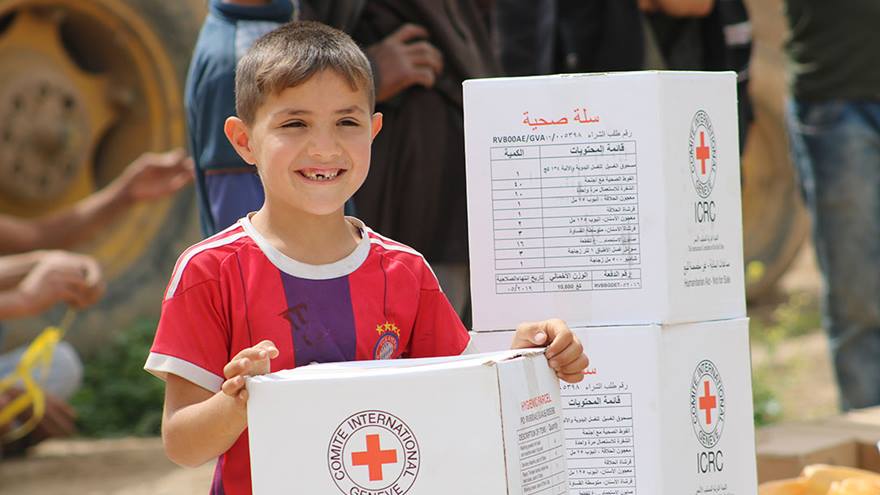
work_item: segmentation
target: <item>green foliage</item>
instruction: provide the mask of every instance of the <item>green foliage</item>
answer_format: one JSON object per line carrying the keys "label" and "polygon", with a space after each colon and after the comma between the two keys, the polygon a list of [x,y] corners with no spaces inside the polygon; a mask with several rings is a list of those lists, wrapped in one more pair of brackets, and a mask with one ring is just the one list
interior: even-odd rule
{"label": "green foliage", "polygon": [[[789,417],[793,409],[804,413],[803,407],[791,403],[791,390],[804,386],[804,380],[811,378],[812,363],[804,363],[805,358],[800,352],[792,351],[792,345],[801,337],[821,331],[821,317],[817,297],[814,293],[800,292],[787,295],[786,299],[771,307],[760,307],[750,308],[750,336],[753,355],[752,378],[755,426],[762,426],[782,421],[805,419],[801,417]],[[807,414],[814,414],[817,407],[811,407]],[[762,357],[755,362],[756,353]]]}
{"label": "green foliage", "polygon": [[142,369],[151,345],[156,326],[156,321],[142,320],[113,338],[107,347],[84,363],[84,384],[71,401],[78,414],[77,424],[81,435],[101,437],[133,435],[140,436],[158,435],[160,431],[165,384]]}
{"label": "green foliage", "polygon": [[768,382],[764,370],[754,370],[752,378],[754,414],[754,423],[756,427],[760,427],[777,422],[782,418],[782,406],[773,389]]}
{"label": "green foliage", "polygon": [[821,318],[818,304],[815,295],[806,292],[792,294],[788,299],[779,304],[768,314],[764,314],[759,310],[753,315],[750,327],[750,337],[753,343],[766,346],[772,353],[783,340],[809,334],[821,330]]}

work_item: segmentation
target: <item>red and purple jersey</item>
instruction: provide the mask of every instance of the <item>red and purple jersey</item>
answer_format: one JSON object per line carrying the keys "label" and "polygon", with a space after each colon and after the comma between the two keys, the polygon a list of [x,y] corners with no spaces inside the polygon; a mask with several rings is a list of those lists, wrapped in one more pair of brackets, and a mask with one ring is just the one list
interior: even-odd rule
{"label": "red and purple jersey", "polygon": [[[348,257],[328,265],[307,265],[285,256],[256,231],[248,218],[241,219],[237,224],[187,249],[178,260],[164,297],[158,328],[145,369],[163,379],[170,372],[213,392],[219,391],[224,380],[223,367],[240,351],[268,339],[276,345],[280,353],[271,363],[272,372],[313,363],[410,357],[436,357],[462,354],[470,341],[466,330],[439,287],[436,277],[423,257],[413,249],[376,234],[355,219],[348,219],[362,230],[362,240]],[[246,431],[218,461],[211,494],[251,494],[250,466]]]}

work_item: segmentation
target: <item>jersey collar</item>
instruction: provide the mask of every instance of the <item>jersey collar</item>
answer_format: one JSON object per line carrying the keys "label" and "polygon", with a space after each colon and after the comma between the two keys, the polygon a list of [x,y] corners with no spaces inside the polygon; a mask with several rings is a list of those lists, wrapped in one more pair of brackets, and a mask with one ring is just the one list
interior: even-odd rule
{"label": "jersey collar", "polygon": [[370,250],[370,241],[365,224],[359,219],[352,217],[345,218],[361,231],[361,238],[356,247],[348,256],[330,264],[314,265],[301,262],[289,257],[271,245],[254,227],[247,215],[238,221],[249,237],[256,243],[259,248],[278,269],[292,276],[306,279],[319,280],[332,279],[347,276],[359,268],[367,258]]}

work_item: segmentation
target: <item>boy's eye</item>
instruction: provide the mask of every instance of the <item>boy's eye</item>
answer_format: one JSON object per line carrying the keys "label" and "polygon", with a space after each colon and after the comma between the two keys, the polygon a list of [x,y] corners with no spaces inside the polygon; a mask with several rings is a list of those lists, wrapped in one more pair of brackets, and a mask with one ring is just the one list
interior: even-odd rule
{"label": "boy's eye", "polygon": [[297,120],[295,121],[289,121],[282,124],[281,127],[305,127],[305,123],[301,121]]}
{"label": "boy's eye", "polygon": [[351,119],[345,119],[339,122],[339,124],[343,126],[358,126],[360,125],[358,121]]}

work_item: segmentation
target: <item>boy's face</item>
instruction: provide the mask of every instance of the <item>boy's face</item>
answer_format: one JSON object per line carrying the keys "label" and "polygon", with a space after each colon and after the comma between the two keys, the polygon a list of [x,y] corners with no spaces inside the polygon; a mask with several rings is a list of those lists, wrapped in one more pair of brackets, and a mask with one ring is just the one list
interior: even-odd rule
{"label": "boy's face", "polygon": [[318,73],[299,86],[288,88],[276,95],[270,96],[258,110],[253,125],[247,126],[234,116],[227,120],[226,129],[227,136],[245,161],[258,167],[265,192],[266,204],[271,207],[290,208],[315,215],[327,215],[340,211],[344,204],[361,186],[368,173],[372,140],[381,129],[382,117],[380,113],[371,114],[367,92],[361,89],[353,90],[345,80],[333,71],[328,70]]}

